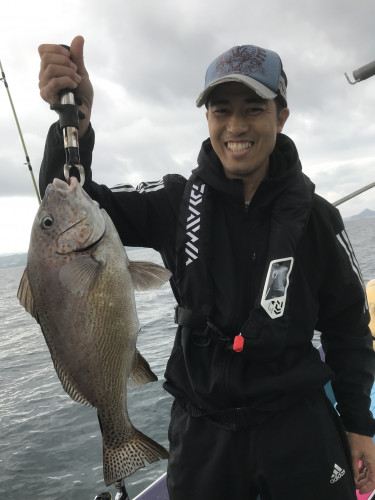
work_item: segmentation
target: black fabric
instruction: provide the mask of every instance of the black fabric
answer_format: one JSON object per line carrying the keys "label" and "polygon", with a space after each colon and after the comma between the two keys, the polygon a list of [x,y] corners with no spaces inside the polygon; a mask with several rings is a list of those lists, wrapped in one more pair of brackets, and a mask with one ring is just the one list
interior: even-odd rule
{"label": "black fabric", "polygon": [[356,496],[349,448],[343,427],[331,404],[323,393],[319,392],[309,397],[305,397],[289,410],[272,417],[262,423],[235,432],[212,425],[208,419],[192,417],[175,403],[172,411],[169,431],[170,457],[168,465],[167,482],[170,500],[208,500],[213,499],[248,500],[292,500],[355,500]]}
{"label": "black fabric", "polygon": [[[240,330],[244,339],[243,352],[246,357],[252,359],[271,359],[281,354],[285,347],[290,330],[289,325],[290,296],[296,267],[298,263],[298,251],[300,240],[308,222],[312,206],[313,184],[300,170],[298,161],[294,177],[289,176],[278,188],[278,196],[273,198],[269,212],[269,232],[267,254],[263,275],[256,300]],[[212,316],[214,304],[212,281],[209,270],[214,250],[212,234],[213,218],[216,213],[210,186],[204,184],[194,172],[186,185],[180,211],[177,244],[177,283],[184,308],[197,317],[206,315],[210,325],[215,325]],[[270,301],[267,309],[261,302],[263,292],[268,286],[267,280],[272,262],[288,261],[284,259],[290,259],[291,272],[287,280],[287,299],[285,305],[276,297]],[[178,324],[199,329],[199,325],[193,326],[189,316],[180,317]],[[271,317],[266,311],[271,308],[280,310]],[[273,268],[279,264],[273,264]]]}

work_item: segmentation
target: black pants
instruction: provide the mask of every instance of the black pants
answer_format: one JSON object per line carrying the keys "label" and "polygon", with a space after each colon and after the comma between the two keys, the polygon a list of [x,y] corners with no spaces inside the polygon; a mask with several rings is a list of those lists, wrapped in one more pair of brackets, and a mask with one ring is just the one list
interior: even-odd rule
{"label": "black pants", "polygon": [[269,419],[261,424],[237,431],[232,431],[221,428],[203,418],[192,417],[177,405],[173,407],[169,432],[170,446],[167,480],[170,500],[255,500],[259,497],[263,500],[355,500],[356,496],[349,449],[345,433],[336,412],[324,394],[319,392],[312,397],[301,400],[298,405]]}

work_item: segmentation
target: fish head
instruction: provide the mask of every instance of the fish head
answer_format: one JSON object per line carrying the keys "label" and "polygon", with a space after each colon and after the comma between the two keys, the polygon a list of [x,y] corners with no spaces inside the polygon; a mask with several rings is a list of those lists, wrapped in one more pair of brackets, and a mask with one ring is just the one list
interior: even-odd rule
{"label": "fish head", "polygon": [[44,198],[36,216],[33,227],[33,233],[38,235],[37,240],[40,250],[47,248],[55,253],[66,254],[87,249],[99,241],[103,236],[105,229],[105,220],[98,204],[87,195],[76,178],[71,177],[69,184],[58,179],[54,179],[53,183],[48,185]]}

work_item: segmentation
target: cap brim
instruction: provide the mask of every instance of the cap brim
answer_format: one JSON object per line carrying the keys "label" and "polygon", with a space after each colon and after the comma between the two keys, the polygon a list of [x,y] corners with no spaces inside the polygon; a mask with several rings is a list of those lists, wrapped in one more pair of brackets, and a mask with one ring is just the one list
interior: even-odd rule
{"label": "cap brim", "polygon": [[242,83],[248,87],[261,97],[267,100],[277,98],[277,94],[256,80],[250,77],[244,75],[238,74],[233,74],[218,79],[210,83],[203,91],[199,96],[196,102],[196,106],[200,107],[207,102],[207,99],[209,95],[215,87],[223,83],[232,82],[237,82]]}

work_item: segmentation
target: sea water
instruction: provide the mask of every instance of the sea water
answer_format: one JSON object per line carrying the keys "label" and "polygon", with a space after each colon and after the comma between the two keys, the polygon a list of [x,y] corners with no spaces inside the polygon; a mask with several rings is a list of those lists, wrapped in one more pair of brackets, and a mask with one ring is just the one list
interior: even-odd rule
{"label": "sea water", "polygon": [[[62,388],[52,364],[49,352],[38,324],[19,304],[16,295],[23,268],[0,269],[0,499],[75,500],[94,500],[95,496],[104,491],[111,491],[114,497],[115,491],[113,486],[106,488],[103,482],[101,436],[95,411],[72,401]],[[138,314],[142,328],[138,338],[138,348],[159,378],[158,382],[129,391],[128,407],[132,422],[143,432],[168,448],[167,435],[171,398],[162,388],[164,370],[173,344],[175,328],[173,318],[175,301],[168,284],[159,289],[136,294]],[[375,218],[346,221],[346,226],[366,283],[375,277]],[[131,499],[164,472],[167,464],[165,460],[150,465],[138,471],[125,481]],[[129,258],[133,260],[148,260],[161,263],[160,256],[150,248],[129,251]]]}

